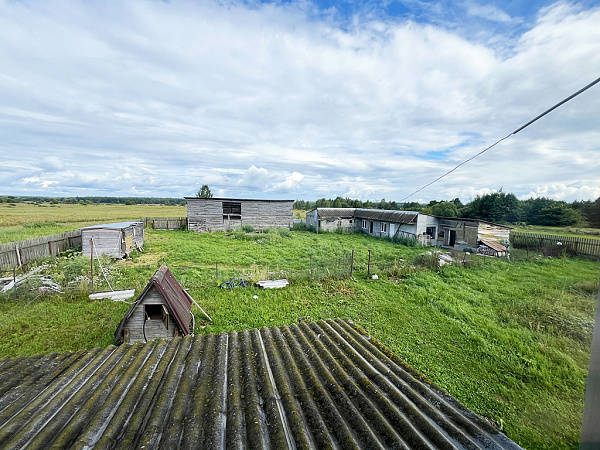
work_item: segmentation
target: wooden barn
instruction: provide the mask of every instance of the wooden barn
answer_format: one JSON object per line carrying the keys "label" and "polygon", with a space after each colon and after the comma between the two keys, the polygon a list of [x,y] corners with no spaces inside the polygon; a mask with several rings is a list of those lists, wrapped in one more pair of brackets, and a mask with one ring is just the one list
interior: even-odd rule
{"label": "wooden barn", "polygon": [[[483,253],[492,256],[505,256],[506,252],[506,248],[503,244],[509,241],[511,227],[476,219],[452,218],[439,218],[438,245],[445,246],[461,250],[466,249],[470,249],[475,252],[482,244],[491,249],[489,253]],[[492,244],[495,248],[491,248]]]}
{"label": "wooden barn", "polygon": [[81,228],[82,246],[82,252],[83,256],[90,256],[93,250],[94,256],[99,255],[107,255],[114,258],[123,258],[129,255],[133,250],[142,248],[144,241],[144,231],[142,222],[123,222],[97,225]]}
{"label": "wooden barn", "polygon": [[120,323],[114,334],[117,343],[124,343],[145,342],[159,338],[171,338],[190,334],[190,325],[192,321],[191,305],[192,299],[175,278],[164,263],[152,277],[143,291],[132,305]]}
{"label": "wooden barn", "polygon": [[293,228],[293,200],[268,200],[213,198],[204,198],[186,197],[187,207],[188,229],[198,232],[213,231],[225,231],[238,228],[244,225],[250,225],[257,230],[269,228]]}

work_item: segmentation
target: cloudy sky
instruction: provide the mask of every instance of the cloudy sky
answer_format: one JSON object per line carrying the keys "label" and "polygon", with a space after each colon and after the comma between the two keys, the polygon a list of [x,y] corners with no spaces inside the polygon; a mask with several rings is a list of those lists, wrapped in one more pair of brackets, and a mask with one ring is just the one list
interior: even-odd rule
{"label": "cloudy sky", "polygon": [[[339,196],[355,198],[398,201],[511,132],[556,103],[600,77],[600,1],[423,1],[300,1],[174,0],[170,1],[0,0],[0,195],[183,197],[193,195],[206,182],[217,196],[316,200]],[[409,199],[414,202],[459,197],[464,201],[500,188],[523,198],[541,196],[570,201],[600,197],[600,83],[553,112]]]}

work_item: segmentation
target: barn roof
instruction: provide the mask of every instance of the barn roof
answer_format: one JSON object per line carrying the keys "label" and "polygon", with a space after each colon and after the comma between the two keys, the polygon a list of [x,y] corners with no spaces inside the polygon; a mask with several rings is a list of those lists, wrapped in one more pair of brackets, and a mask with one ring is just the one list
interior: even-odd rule
{"label": "barn roof", "polygon": [[128,222],[112,223],[96,225],[81,228],[81,230],[100,229],[124,229],[134,225],[142,224],[142,222],[136,221],[132,221]]}
{"label": "barn roof", "polygon": [[354,218],[356,208],[316,208],[317,213],[319,217],[324,219],[331,218],[348,218],[346,219]]}
{"label": "barn roof", "polygon": [[382,210],[357,208],[355,215],[356,218],[373,220],[396,223],[403,224],[414,224],[419,214],[418,212],[412,211]]}
{"label": "barn roof", "polygon": [[189,334],[189,325],[192,319],[191,312],[191,306],[192,300],[172,274],[164,262],[151,278],[143,291],[132,305],[120,323],[114,335],[117,342],[121,341],[124,326],[133,313],[136,307],[142,302],[146,295],[152,287],[156,287],[165,300],[167,306],[173,315],[183,335]]}
{"label": "barn roof", "polygon": [[406,364],[381,344],[350,321],[337,319],[266,329],[195,336],[68,353],[0,360],[0,441],[7,448],[94,448],[278,448],[520,448],[507,437]]}

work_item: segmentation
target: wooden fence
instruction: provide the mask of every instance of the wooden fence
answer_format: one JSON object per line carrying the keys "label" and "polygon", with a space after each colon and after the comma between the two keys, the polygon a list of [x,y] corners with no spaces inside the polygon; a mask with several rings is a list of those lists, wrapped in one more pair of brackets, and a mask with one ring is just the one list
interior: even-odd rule
{"label": "wooden fence", "polygon": [[159,230],[174,230],[187,229],[187,217],[147,217],[142,219],[145,228],[151,228]]}
{"label": "wooden fence", "polygon": [[550,248],[559,249],[564,249],[565,252],[570,255],[592,258],[600,258],[600,239],[586,238],[571,236],[564,236],[556,235],[518,232],[512,231],[510,234],[510,239],[511,245],[515,248],[539,251],[543,251]]}
{"label": "wooden fence", "polygon": [[55,256],[62,252],[74,247],[81,246],[81,231],[77,230],[69,232],[21,241],[3,244],[0,245],[0,267],[18,267],[35,259],[47,256]]}

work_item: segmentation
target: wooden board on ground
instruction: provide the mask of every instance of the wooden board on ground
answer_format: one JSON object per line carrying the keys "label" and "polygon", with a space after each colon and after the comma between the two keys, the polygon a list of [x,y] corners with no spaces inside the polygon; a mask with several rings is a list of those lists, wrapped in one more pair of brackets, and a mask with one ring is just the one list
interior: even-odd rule
{"label": "wooden board on ground", "polygon": [[88,295],[90,299],[111,299],[115,301],[129,299],[135,295],[135,289],[131,289],[129,290],[112,291],[104,292],[100,292]]}
{"label": "wooden board on ground", "polygon": [[282,279],[278,280],[271,280],[259,281],[255,284],[264,289],[278,289],[286,287],[290,283],[285,279]]}

